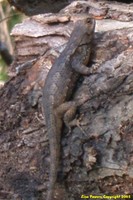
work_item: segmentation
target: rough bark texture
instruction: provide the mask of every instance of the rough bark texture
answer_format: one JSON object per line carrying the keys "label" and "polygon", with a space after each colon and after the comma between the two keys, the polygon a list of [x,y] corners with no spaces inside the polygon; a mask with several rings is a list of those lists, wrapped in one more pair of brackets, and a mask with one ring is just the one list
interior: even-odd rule
{"label": "rough bark texture", "polygon": [[[120,22],[114,20],[114,18],[120,20],[120,12],[122,17],[123,21],[132,21],[133,9],[131,5],[127,15],[128,5],[109,3],[107,11],[103,13],[103,4],[97,8],[98,2],[89,1],[82,3],[74,3],[57,15],[51,14],[39,15],[26,19],[23,23],[16,26],[12,32],[15,39],[15,59],[10,72],[11,78],[0,91],[0,175],[0,200],[44,200],[46,196],[50,160],[49,159],[49,150],[47,133],[42,108],[41,90],[45,82],[45,78],[49,69],[56,58],[63,49],[73,28],[75,22],[81,14],[94,9],[93,17],[102,19],[97,23],[91,58],[90,67],[96,66],[99,73],[82,79],[77,86],[73,98],[77,99],[86,93],[90,95],[90,100],[80,107],[78,111],[79,126],[73,128],[71,134],[68,134],[68,130],[64,127],[62,135],[62,159],[61,170],[63,182],[66,186],[68,194],[70,200],[77,200],[81,199],[81,195],[89,196],[90,194],[97,195],[120,195],[133,194],[133,171],[132,167],[133,161],[133,114],[132,112],[133,104],[133,25],[129,22]],[[114,9],[112,9],[115,4],[117,10],[113,13]],[[80,13],[80,15],[72,15],[76,12]],[[102,18],[110,18],[110,20],[104,19]],[[59,199],[63,199],[63,195]],[[15,72],[17,66],[17,73]]]}

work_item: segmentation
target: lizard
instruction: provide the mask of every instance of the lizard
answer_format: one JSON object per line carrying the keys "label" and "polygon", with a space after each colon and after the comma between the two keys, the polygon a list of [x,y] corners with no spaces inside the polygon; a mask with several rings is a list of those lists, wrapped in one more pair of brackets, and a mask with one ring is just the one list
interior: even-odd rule
{"label": "lizard", "polygon": [[[81,75],[91,75],[91,69],[86,66],[89,61],[91,49],[91,44],[93,36],[95,25],[95,20],[87,16],[82,19],[77,21],[71,34],[67,44],[65,48],[58,58],[55,61],[46,78],[45,83],[43,89],[43,106],[46,123],[47,130],[49,139],[50,153],[50,167],[49,182],[49,186],[47,194],[47,200],[52,200],[54,197],[54,193],[55,187],[57,180],[58,170],[60,159],[60,147],[61,133],[64,122],[67,127],[69,127],[69,123],[71,119],[75,113],[77,108],[77,103],[73,101],[70,101],[71,96],[77,81]],[[84,102],[84,100],[79,103]]]}

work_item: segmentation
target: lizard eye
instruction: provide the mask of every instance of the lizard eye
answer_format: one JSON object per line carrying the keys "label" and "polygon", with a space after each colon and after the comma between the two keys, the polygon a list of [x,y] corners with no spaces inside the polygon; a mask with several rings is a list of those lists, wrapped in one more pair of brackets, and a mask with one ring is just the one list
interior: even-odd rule
{"label": "lizard eye", "polygon": [[93,26],[91,27],[95,26],[95,20],[92,18],[88,17],[86,20],[86,23],[89,24],[91,25],[89,26]]}
{"label": "lizard eye", "polygon": [[91,18],[87,18],[86,21],[88,23],[92,22],[91,21]]}

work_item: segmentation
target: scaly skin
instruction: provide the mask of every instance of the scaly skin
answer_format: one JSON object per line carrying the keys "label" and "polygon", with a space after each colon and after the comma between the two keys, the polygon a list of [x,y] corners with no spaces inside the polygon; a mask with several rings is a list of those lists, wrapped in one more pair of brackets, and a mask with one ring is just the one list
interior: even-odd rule
{"label": "scaly skin", "polygon": [[76,110],[77,104],[74,102],[67,102],[70,98],[77,81],[81,74],[86,75],[90,75],[90,69],[86,67],[88,63],[90,55],[91,43],[94,31],[95,24],[94,20],[93,20],[86,16],[84,19],[80,20],[75,23],[75,27],[71,35],[66,47],[59,57],[56,60],[54,64],[50,70],[46,79],[45,85],[43,91],[43,103],[46,122],[47,129],[49,137],[50,153],[51,158],[50,167],[49,190],[48,188],[47,200],[52,200],[54,197],[54,191],[57,179],[60,157],[60,141],[63,122],[63,116],[64,118],[65,125],[69,125],[67,123]]}

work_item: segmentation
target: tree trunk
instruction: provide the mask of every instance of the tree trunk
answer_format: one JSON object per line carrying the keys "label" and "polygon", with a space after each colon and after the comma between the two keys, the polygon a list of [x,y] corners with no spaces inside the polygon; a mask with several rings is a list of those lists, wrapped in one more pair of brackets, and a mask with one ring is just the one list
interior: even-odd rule
{"label": "tree trunk", "polygon": [[[42,106],[42,89],[45,83],[45,79],[50,68],[65,46],[73,29],[75,21],[79,19],[83,13],[87,13],[96,19],[96,28],[92,48],[91,58],[88,67],[96,67],[98,73],[87,77],[82,78],[76,88],[73,99],[79,99],[87,93],[91,98],[78,109],[77,120],[77,126],[73,128],[71,133],[68,135],[68,129],[64,127],[61,144],[62,148],[61,157],[61,171],[68,195],[68,199],[73,200],[78,200],[85,197],[90,199],[103,197],[107,199],[118,197],[120,199],[128,199],[133,193],[133,171],[132,167],[133,157],[132,151],[133,145],[133,115],[132,111],[133,105],[133,39],[133,26],[132,22],[133,14],[133,6],[127,4],[95,1],[89,1],[74,2],[57,14],[47,14],[37,15],[27,19],[22,23],[14,27],[12,34],[15,40],[15,57],[14,62],[11,67],[9,80],[0,91],[0,162],[0,199],[13,200],[42,200],[46,199],[50,162],[48,140]],[[62,195],[60,199],[65,199]]]}

